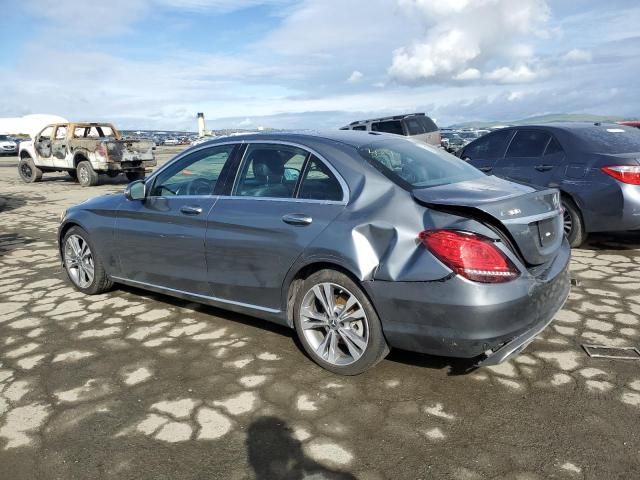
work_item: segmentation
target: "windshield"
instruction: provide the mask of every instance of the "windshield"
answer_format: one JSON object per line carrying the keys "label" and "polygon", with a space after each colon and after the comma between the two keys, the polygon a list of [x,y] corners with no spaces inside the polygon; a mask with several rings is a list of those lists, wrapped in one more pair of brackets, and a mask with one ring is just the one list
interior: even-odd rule
{"label": "windshield", "polygon": [[4,135],[0,135],[0,141],[4,141],[11,140],[8,136]]}
{"label": "windshield", "polygon": [[584,142],[588,150],[597,153],[623,154],[640,152],[640,130],[632,128],[615,125],[609,126],[602,126],[591,128],[580,128],[572,130],[580,142]]}
{"label": "windshield", "polygon": [[359,152],[369,163],[396,183],[406,189],[423,188],[460,182],[483,177],[483,173],[462,160],[439,149],[412,141],[399,139],[397,140],[385,140],[373,143],[359,148]]}

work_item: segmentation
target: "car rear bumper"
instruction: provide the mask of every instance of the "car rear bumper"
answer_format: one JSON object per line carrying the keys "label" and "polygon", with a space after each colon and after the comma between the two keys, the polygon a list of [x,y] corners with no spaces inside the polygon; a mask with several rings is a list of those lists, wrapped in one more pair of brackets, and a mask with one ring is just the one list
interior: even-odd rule
{"label": "car rear bumper", "polygon": [[527,274],[511,282],[493,285],[471,282],[457,275],[437,282],[399,282],[375,281],[365,282],[365,286],[381,319],[386,339],[392,347],[424,353],[463,358],[477,358],[482,365],[497,364],[518,353],[549,324],[568,296],[570,288],[569,268],[570,248],[564,239],[562,246],[554,260],[535,276]]}
{"label": "car rear bumper", "polygon": [[606,184],[593,184],[589,194],[582,197],[579,203],[586,226],[587,232],[612,232],[632,230],[640,230],[640,185],[624,184],[609,178]]}

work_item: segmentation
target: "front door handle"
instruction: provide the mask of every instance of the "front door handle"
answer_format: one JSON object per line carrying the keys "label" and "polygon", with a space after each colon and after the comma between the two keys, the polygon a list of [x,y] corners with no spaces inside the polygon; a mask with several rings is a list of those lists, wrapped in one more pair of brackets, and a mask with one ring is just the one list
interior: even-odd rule
{"label": "front door handle", "polygon": [[487,173],[485,172],[490,172],[492,169],[492,167],[480,167],[479,170],[484,172]]}
{"label": "front door handle", "polygon": [[544,171],[548,171],[552,169],[554,167],[551,165],[546,165],[540,164],[542,165],[536,165],[534,168],[539,171],[543,172]]}
{"label": "front door handle", "polygon": [[303,226],[312,224],[312,217],[304,214],[286,214],[282,217],[282,221],[289,224],[294,225]]}
{"label": "front door handle", "polygon": [[188,215],[192,215],[192,216],[201,214],[203,210],[201,207],[197,206],[182,206],[180,210],[183,214]]}

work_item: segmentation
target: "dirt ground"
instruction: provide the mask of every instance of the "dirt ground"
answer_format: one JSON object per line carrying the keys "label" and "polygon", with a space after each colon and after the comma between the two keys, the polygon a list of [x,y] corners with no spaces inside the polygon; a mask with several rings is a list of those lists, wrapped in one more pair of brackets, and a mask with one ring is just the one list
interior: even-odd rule
{"label": "dirt ground", "polygon": [[[640,234],[594,235],[586,247],[573,251],[572,272],[575,283],[569,301],[549,329],[512,362],[463,374],[462,362],[396,351],[367,374],[352,378],[339,377],[322,370],[306,358],[289,330],[252,318],[129,288],[119,288],[94,298],[75,292],[65,280],[57,255],[55,234],[61,210],[94,195],[123,190],[126,178],[106,179],[99,187],[83,188],[63,174],[48,174],[41,183],[27,185],[18,180],[16,157],[0,157],[0,479],[335,479],[640,479],[640,361],[588,358],[580,344],[640,345]],[[159,148],[160,164],[180,149]]]}

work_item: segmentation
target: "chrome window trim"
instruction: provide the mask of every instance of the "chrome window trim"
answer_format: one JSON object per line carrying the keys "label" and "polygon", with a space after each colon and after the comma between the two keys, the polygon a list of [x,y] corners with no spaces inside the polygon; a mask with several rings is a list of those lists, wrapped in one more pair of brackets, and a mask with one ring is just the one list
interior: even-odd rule
{"label": "chrome window trim", "polygon": [[246,308],[263,311],[276,314],[281,313],[281,310],[240,302],[224,299],[217,297],[198,294],[182,290],[171,288],[149,283],[114,276],[111,277],[114,281],[150,287],[165,291],[178,293],[222,303],[229,304]]}
{"label": "chrome window trim", "polygon": [[[325,158],[312,148],[294,142],[279,140],[249,140],[241,143],[248,145],[256,144],[269,145],[284,145],[299,148],[313,155],[321,161],[334,175],[340,184],[342,192],[342,200],[338,201],[328,201],[312,199],[285,198],[273,197],[258,197],[230,195],[228,198],[234,198],[259,199],[279,201],[293,201],[300,200],[313,203],[330,203],[346,205],[349,199],[350,193],[346,182],[335,168]],[[234,179],[232,193],[238,181],[248,148],[244,151]],[[305,159],[305,165],[310,158]]]}
{"label": "chrome window trim", "polygon": [[[333,165],[314,149],[298,143],[280,140],[250,140],[234,141],[231,140],[208,145],[201,145],[194,149],[183,152],[157,170],[151,175],[145,179],[145,185],[149,182],[153,182],[156,176],[165,169],[184,158],[186,156],[208,148],[227,145],[271,144],[277,144],[295,147],[302,149],[316,156],[336,177],[342,189],[343,197],[341,201],[330,201],[310,199],[259,197],[219,196],[219,198],[232,198],[237,199],[242,198],[256,200],[258,199],[276,201],[291,201],[314,203],[335,204],[344,205],[348,204],[350,197],[350,191],[346,182],[342,176]],[[240,172],[242,163],[244,160],[246,149],[235,173],[234,186]],[[208,195],[204,196],[195,196],[191,198],[201,197],[210,198],[215,195]],[[152,197],[155,198],[164,198],[162,197]],[[163,197],[166,198],[174,198],[172,197]],[[186,196],[179,196],[183,198]]]}

